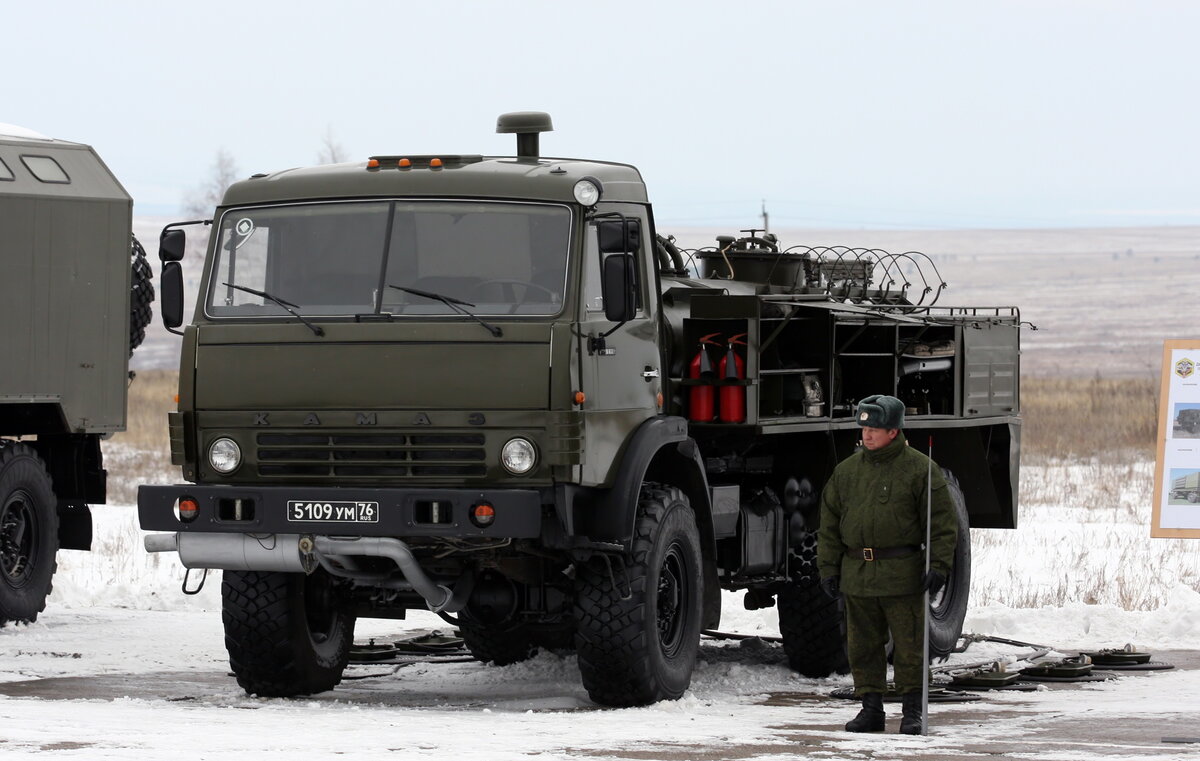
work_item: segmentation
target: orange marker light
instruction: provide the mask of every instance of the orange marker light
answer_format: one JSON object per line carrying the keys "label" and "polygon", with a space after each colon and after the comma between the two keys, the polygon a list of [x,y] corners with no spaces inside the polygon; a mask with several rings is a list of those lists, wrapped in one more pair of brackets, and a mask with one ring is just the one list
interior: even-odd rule
{"label": "orange marker light", "polygon": [[398,166],[402,168],[410,168],[412,163],[410,159],[406,158],[401,158],[398,162]]}
{"label": "orange marker light", "polygon": [[574,403],[578,405],[584,404],[586,400],[586,394],[581,391],[576,391],[574,394]]}
{"label": "orange marker light", "polygon": [[368,160],[367,164],[367,168],[378,168],[380,165],[378,159],[373,158]]}
{"label": "orange marker light", "polygon": [[486,502],[481,502],[472,506],[470,514],[471,521],[477,526],[481,528],[487,527],[494,522],[496,514],[494,507],[490,504]]}
{"label": "orange marker light", "polygon": [[174,397],[174,401],[176,405],[178,405],[180,398],[179,394],[175,394]]}
{"label": "orange marker light", "polygon": [[660,410],[663,406],[664,402],[664,398],[661,392],[656,395],[657,406]]}
{"label": "orange marker light", "polygon": [[188,497],[182,497],[178,503],[178,518],[183,522],[191,522],[198,516],[199,508],[198,502],[194,498]]}
{"label": "orange marker light", "polygon": [[439,168],[443,166],[443,161],[439,158],[432,158],[430,161],[430,167],[435,168]]}

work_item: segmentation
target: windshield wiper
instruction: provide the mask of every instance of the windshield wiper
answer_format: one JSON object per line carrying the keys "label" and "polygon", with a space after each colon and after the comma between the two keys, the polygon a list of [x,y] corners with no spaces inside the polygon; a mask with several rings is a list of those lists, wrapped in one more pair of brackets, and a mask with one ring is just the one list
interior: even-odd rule
{"label": "windshield wiper", "polygon": [[500,327],[489,324],[463,307],[475,307],[472,303],[436,293],[390,284],[387,286],[410,294],[439,301],[456,311],[473,319],[486,329],[495,337],[500,338],[503,334]]}
{"label": "windshield wiper", "polygon": [[263,291],[240,285],[224,282],[222,285],[268,299],[283,308],[312,330],[313,333],[318,336],[325,336],[325,331],[319,326],[315,325],[299,314],[296,310],[299,306]]}

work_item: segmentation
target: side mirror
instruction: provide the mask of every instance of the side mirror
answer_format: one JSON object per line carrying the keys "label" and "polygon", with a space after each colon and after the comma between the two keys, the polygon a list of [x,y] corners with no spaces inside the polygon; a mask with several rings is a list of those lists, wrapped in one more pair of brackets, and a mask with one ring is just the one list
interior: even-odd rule
{"label": "side mirror", "polygon": [[633,253],[640,249],[640,224],[638,219],[625,219],[623,220],[610,220],[596,222],[598,236],[599,249],[602,254]]}
{"label": "side mirror", "polygon": [[602,288],[606,320],[619,323],[628,322],[635,317],[639,299],[635,257],[631,254],[620,253],[607,256],[603,259]]}
{"label": "side mirror", "polygon": [[[169,228],[163,230],[160,236],[159,258],[161,262],[180,262],[184,256],[186,240],[186,235],[183,230],[175,228]],[[164,267],[164,277],[166,271]]]}
{"label": "side mirror", "polygon": [[[160,284],[160,312],[164,326],[170,329],[179,327],[183,323],[184,289],[182,266],[178,261],[166,261],[162,268]],[[170,231],[180,233],[180,239],[184,238],[182,231]]]}

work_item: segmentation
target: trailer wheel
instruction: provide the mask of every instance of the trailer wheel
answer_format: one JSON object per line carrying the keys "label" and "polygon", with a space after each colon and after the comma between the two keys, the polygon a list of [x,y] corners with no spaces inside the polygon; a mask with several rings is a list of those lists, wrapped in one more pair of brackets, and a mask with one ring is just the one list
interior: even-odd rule
{"label": "trailer wheel", "polygon": [[577,566],[575,595],[576,649],[583,683],[593,701],[608,706],[632,706],[677,699],[688,689],[698,650],[703,596],[700,543],[694,514],[686,496],[678,489],[655,484],[642,485],[631,551],[622,559],[613,557],[608,564],[599,556]]}
{"label": "trailer wheel", "polygon": [[954,562],[943,590],[930,601],[930,657],[942,660],[946,659],[956,646],[961,634],[967,610],[971,575],[971,541],[968,515],[963,494],[957,478],[949,471],[943,470],[958,522],[958,537],[954,554]]}
{"label": "trailer wheel", "polygon": [[58,546],[58,525],[57,502],[45,465],[35,451],[26,444],[0,441],[0,626],[12,621],[33,622],[44,608],[47,597],[51,590]]}
{"label": "trailer wheel", "polygon": [[1194,503],[1200,501],[1200,493],[1194,492],[1188,492],[1187,497],[1188,501]]}
{"label": "trailer wheel", "polygon": [[466,647],[475,660],[500,666],[506,666],[527,660],[537,653],[530,635],[525,627],[516,625],[506,629],[499,627],[483,627],[467,622],[460,616],[459,629]]}
{"label": "trailer wheel", "polygon": [[248,693],[265,697],[288,697],[318,693],[331,689],[338,684],[347,665],[353,637],[354,617],[340,607],[331,577],[319,570],[311,575],[278,572],[224,571],[222,587],[222,616],[230,665],[239,685]]}

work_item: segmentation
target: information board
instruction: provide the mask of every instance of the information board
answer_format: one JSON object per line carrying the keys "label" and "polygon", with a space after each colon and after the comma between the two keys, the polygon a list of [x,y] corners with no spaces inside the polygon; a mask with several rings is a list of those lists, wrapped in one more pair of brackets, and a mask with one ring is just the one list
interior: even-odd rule
{"label": "information board", "polygon": [[1162,373],[1154,499],[1151,533],[1153,537],[1176,538],[1200,538],[1200,340],[1170,340],[1165,342]]}

